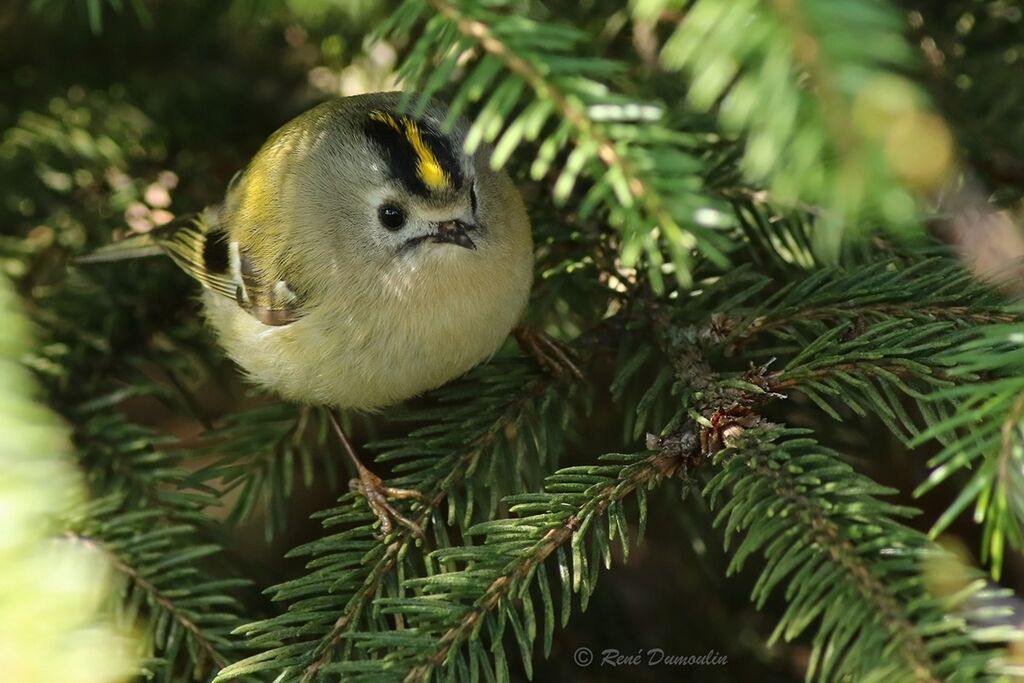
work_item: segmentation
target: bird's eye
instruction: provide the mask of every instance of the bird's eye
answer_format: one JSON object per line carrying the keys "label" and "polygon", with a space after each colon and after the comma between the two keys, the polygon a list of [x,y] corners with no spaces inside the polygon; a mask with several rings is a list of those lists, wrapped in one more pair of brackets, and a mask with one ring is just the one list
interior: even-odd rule
{"label": "bird's eye", "polygon": [[470,193],[471,210],[474,215],[476,214],[478,205],[476,192],[475,189],[475,183],[471,186]]}
{"label": "bird's eye", "polygon": [[405,225],[406,219],[406,214],[401,208],[392,204],[385,204],[380,207],[378,211],[378,216],[382,225],[389,230],[396,231],[400,229]]}

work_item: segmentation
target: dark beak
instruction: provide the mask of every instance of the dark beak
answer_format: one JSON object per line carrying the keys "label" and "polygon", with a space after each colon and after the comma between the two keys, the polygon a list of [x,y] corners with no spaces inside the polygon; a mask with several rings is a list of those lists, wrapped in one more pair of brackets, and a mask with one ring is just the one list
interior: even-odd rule
{"label": "dark beak", "polygon": [[459,220],[449,220],[437,224],[437,230],[432,239],[436,243],[450,243],[468,249],[475,250],[476,246],[467,233],[470,231],[476,229],[476,225],[471,225]]}

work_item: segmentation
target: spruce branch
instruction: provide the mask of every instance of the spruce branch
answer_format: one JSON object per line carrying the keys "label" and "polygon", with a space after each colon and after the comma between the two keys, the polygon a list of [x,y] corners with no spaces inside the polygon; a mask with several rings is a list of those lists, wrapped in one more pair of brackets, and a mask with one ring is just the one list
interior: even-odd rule
{"label": "spruce branch", "polygon": [[551,100],[557,113],[561,115],[562,119],[575,129],[578,137],[596,150],[596,155],[605,165],[607,169],[623,179],[633,201],[641,205],[654,219],[655,224],[661,226],[670,240],[677,241],[682,237],[682,230],[662,205],[660,197],[649,189],[647,182],[634,160],[624,155],[615,143],[589,116],[582,102],[569,96],[544,77],[539,66],[529,62],[515,53],[491,31],[488,25],[481,21],[472,19],[460,12],[456,6],[443,0],[426,0],[438,13],[455,23],[461,33],[478,41],[482,48],[499,59],[512,72],[518,75],[530,85],[539,97]]}
{"label": "spruce branch", "polygon": [[[818,621],[808,676],[829,680],[851,677],[861,681],[884,672],[900,680],[943,681],[955,677],[971,680],[987,671],[989,655],[974,643],[982,634],[968,620],[971,598],[985,585],[974,575],[946,595],[931,595],[925,579],[928,562],[948,562],[924,536],[892,520],[914,511],[878,500],[878,495],[892,492],[851,471],[834,453],[816,444],[806,430],[787,429],[763,422],[732,432],[713,462],[720,470],[704,489],[712,508],[717,511],[716,523],[725,527],[727,548],[736,534],[746,534],[733,551],[732,571],[738,571],[755,551],[764,553],[766,563],[751,597],[761,606],[776,586],[787,581],[786,597],[789,606],[772,637],[791,639]],[[960,611],[960,617],[948,616],[950,610]]]}
{"label": "spruce branch", "polygon": [[[920,188],[937,189],[949,171],[951,154],[946,125],[923,106],[921,89],[900,74],[913,63],[913,54],[902,35],[902,21],[894,6],[866,0],[837,4],[819,0],[726,2],[722,0],[701,0],[688,7],[661,51],[661,64],[671,71],[685,71],[689,78],[688,101],[699,109],[715,111],[724,130],[747,135],[743,167],[753,182],[769,181],[771,191],[787,204],[801,199],[822,209],[814,235],[818,247],[832,258],[839,252],[843,221],[865,213],[879,215],[891,225],[904,225],[914,219],[915,194]],[[914,169],[902,163],[902,155],[925,130],[946,143],[944,155]],[[640,21],[656,18],[668,4],[663,0],[634,4],[634,15]],[[867,111],[880,113],[868,122]],[[883,111],[882,97],[892,106]]]}
{"label": "spruce branch", "polygon": [[[962,327],[1015,320],[1015,314],[1006,310],[1005,301],[997,292],[976,282],[955,258],[933,257],[904,262],[884,259],[858,267],[820,269],[784,286],[756,305],[749,305],[750,311],[736,310],[721,311],[715,318],[715,333],[735,349],[764,335],[778,338],[791,329],[805,328],[819,333],[829,329],[828,323],[854,321],[860,324],[900,318],[924,322],[944,320]],[[758,295],[771,284],[763,279]]]}
{"label": "spruce branch", "polygon": [[[842,406],[859,415],[875,414],[906,443],[919,433],[954,413],[955,398],[945,390],[976,381],[978,374],[954,360],[953,353],[974,336],[979,326],[1018,318],[1018,314],[1008,309],[999,293],[972,280],[959,263],[950,258],[929,258],[918,261],[880,261],[851,268],[830,268],[812,272],[772,292],[770,279],[740,272],[715,284],[723,291],[710,293],[716,308],[692,336],[707,347],[707,354],[718,357],[768,358],[781,369],[745,373],[742,377],[775,394],[797,389],[832,419],[842,419],[836,408]],[[705,314],[707,302],[672,312],[680,322]],[[907,410],[907,399],[916,403],[916,410]],[[678,354],[678,342],[668,353]],[[998,348],[993,341],[986,348]]]}
{"label": "spruce branch", "polygon": [[[665,479],[673,477],[687,463],[676,451],[654,454],[620,470],[614,478],[587,489],[585,502],[576,509],[557,496],[550,496],[545,512],[533,518],[521,518],[523,527],[547,528],[542,537],[521,552],[519,557],[501,568],[484,592],[460,618],[441,635],[434,650],[417,657],[417,661],[403,678],[403,683],[424,683],[429,680],[432,672],[449,660],[452,650],[461,646],[477,631],[483,619],[502,607],[511,596],[524,595],[524,586],[535,574],[540,566],[559,548],[571,542],[578,543],[577,536],[596,523],[596,519],[605,515],[610,505],[620,502],[640,488],[648,489]],[[557,490],[567,485],[561,478],[571,481],[576,473],[596,469],[583,467],[557,472],[547,480]],[[515,498],[510,499],[512,513],[538,508],[542,496],[523,496],[523,504],[517,506]],[[485,523],[469,531],[471,536],[487,532]],[[495,536],[501,538],[508,531],[502,528]],[[549,513],[558,510],[554,517]]]}
{"label": "spruce branch", "polygon": [[[928,463],[934,471],[915,493],[920,495],[975,461],[983,462],[931,530],[932,537],[942,532],[969,504],[976,501],[976,519],[984,522],[983,559],[991,561],[994,574],[998,577],[1005,546],[1020,548],[1024,515],[1018,460],[1021,452],[1019,398],[1024,391],[1019,348],[1020,312],[1008,307],[999,293],[972,280],[958,263],[949,258],[932,258],[895,267],[889,260],[852,269],[827,269],[808,275],[763,298],[768,281],[744,277],[722,280],[727,301],[693,337],[710,343],[709,350],[730,356],[742,352],[749,359],[766,338],[776,343],[763,352],[784,365],[779,371],[757,366],[737,377],[741,383],[756,386],[762,395],[739,402],[743,406],[798,390],[831,418],[840,420],[839,405],[859,415],[875,414],[904,442],[915,445],[936,437],[945,441],[944,449]],[[736,397],[728,394],[709,404],[725,410]],[[678,344],[669,346],[667,353],[679,355]],[[998,379],[979,383],[979,377],[996,375]]]}
{"label": "spruce branch", "polygon": [[[495,476],[517,480],[511,490],[522,490],[521,478],[539,465],[551,462],[563,445],[556,432],[564,422],[573,385],[546,373],[538,373],[519,360],[497,361],[474,372],[475,379],[439,391],[441,401],[450,405],[442,410],[410,411],[402,420],[430,424],[402,438],[375,445],[387,449],[375,460],[410,465],[390,482],[418,489],[425,501],[415,504],[412,521],[431,535],[437,548],[450,544],[441,509],[447,505],[448,523],[471,524],[474,497],[482,490],[507,490],[509,483],[493,480]],[[266,669],[280,670],[285,680],[319,681],[339,661],[353,657],[354,632],[370,627],[386,629],[391,625],[378,619],[381,596],[399,589],[400,576],[407,571],[417,572],[423,560],[417,537],[406,527],[398,527],[380,544],[374,537],[372,516],[366,515],[362,500],[350,495],[340,499],[339,506],[321,514],[325,527],[344,526],[347,530],[290,553],[311,555],[309,575],[274,588],[277,599],[293,599],[286,614],[244,627],[252,646],[271,649],[223,668],[218,677],[219,681]],[[497,458],[517,452],[511,471],[501,476],[494,469]],[[327,590],[332,599],[327,607],[316,606],[315,596]],[[489,518],[496,513],[493,502],[483,511]],[[452,500],[461,488],[466,493]],[[508,441],[517,435],[518,445]]]}
{"label": "spruce branch", "polygon": [[[725,205],[699,193],[701,161],[692,154],[695,138],[662,124],[666,115],[663,106],[613,92],[605,82],[624,66],[605,58],[583,56],[583,33],[567,24],[549,21],[542,23],[521,15],[510,3],[451,3],[446,0],[406,0],[383,33],[406,31],[432,9],[436,14],[426,21],[424,32],[401,69],[410,84],[421,87],[420,107],[461,65],[460,58],[477,46],[483,55],[452,101],[450,119],[461,114],[470,101],[483,100],[482,108],[470,130],[466,146],[473,148],[482,142],[496,142],[492,164],[501,166],[524,141],[542,140],[530,172],[538,180],[548,172],[560,151],[573,142],[566,164],[554,184],[554,197],[564,202],[582,175],[593,181],[581,203],[580,215],[590,215],[602,206],[623,235],[622,255],[627,266],[635,266],[641,254],[647,255],[647,272],[657,290],[663,289],[664,250],[680,282],[690,283],[693,248],[723,266],[730,244],[719,229],[728,218]],[[440,63],[432,67],[431,55],[437,55]],[[686,183],[680,184],[681,173],[689,175]]]}
{"label": "spruce branch", "polygon": [[[229,415],[220,427],[204,434],[202,446],[195,457],[212,460],[209,464],[195,471],[189,478],[190,482],[214,487],[222,498],[236,490],[238,494],[226,520],[236,524],[244,523],[257,510],[263,513],[265,537],[269,540],[285,529],[287,523],[289,504],[296,487],[296,468],[302,473],[302,485],[308,489],[316,481],[326,482],[328,490],[337,491],[342,478],[337,464],[326,447],[325,418],[321,409],[282,403]],[[315,436],[312,440],[308,438],[311,431]]]}
{"label": "spruce branch", "polygon": [[[598,560],[610,561],[608,544],[618,536],[625,552],[628,546],[622,501],[636,495],[642,521],[646,507],[644,491],[679,473],[689,462],[673,449],[662,454],[608,454],[598,464],[564,468],[547,478],[544,492],[508,497],[512,518],[482,522],[467,530],[467,538],[480,538],[477,544],[439,548],[427,557],[437,568],[423,577],[405,580],[409,588],[417,590],[415,597],[383,598],[380,602],[382,612],[402,616],[403,629],[396,633],[357,632],[350,635],[359,648],[375,651],[381,655],[371,660],[338,662],[327,666],[323,671],[343,674],[350,681],[389,680],[411,682],[433,680],[435,675],[479,676],[482,666],[485,676],[507,677],[505,657],[488,658],[485,652],[496,652],[508,624],[514,629],[526,671],[531,671],[530,657],[537,631],[531,590],[541,597],[546,651],[554,628],[553,603],[544,564],[553,554],[558,556],[563,596],[563,622],[569,616],[565,602],[574,591],[580,593],[584,604],[595,583]],[[696,440],[690,437],[689,453],[696,453]],[[599,522],[609,516],[607,530]]]}
{"label": "spruce branch", "polygon": [[[949,365],[957,383],[929,397],[933,402],[950,401],[958,404],[958,410],[921,433],[915,443],[934,438],[943,440],[944,448],[928,462],[933,471],[916,493],[921,494],[968,468],[974,470],[957,497],[932,527],[931,535],[939,534],[972,503],[975,507],[974,520],[983,524],[982,555],[996,578],[1000,576],[1007,546],[1014,549],[1024,547],[1024,480],[1021,474],[1024,457],[1024,363],[1022,322],[993,324],[978,328],[959,345],[947,351],[942,360]],[[1014,316],[1020,316],[1020,310],[1011,310]]]}
{"label": "spruce branch", "polygon": [[[518,422],[525,404],[535,399],[548,385],[547,378],[540,378],[528,386],[485,433],[478,436],[469,446],[468,450],[456,456],[448,474],[442,479],[429,483],[430,488],[424,493],[426,503],[419,508],[414,524],[422,530],[434,517],[453,487],[461,483],[476,465],[480,458],[491,452],[496,439],[504,435],[505,430]],[[394,570],[399,558],[407,553],[416,539],[411,529],[403,528],[397,537],[390,541],[384,554],[374,565],[362,586],[351,599],[344,612],[314,652],[318,657],[315,662],[302,672],[302,680],[315,680],[319,671],[336,657],[335,649],[363,620],[370,603],[371,596],[376,595],[379,586]]]}
{"label": "spruce branch", "polygon": [[[98,502],[70,521],[64,535],[102,552],[128,584],[114,610],[127,624],[145,623],[148,639],[157,661],[148,666],[162,681],[202,680],[241,653],[241,640],[230,637],[230,631],[241,623],[242,606],[229,592],[250,585],[248,580],[217,576],[205,567],[209,558],[222,550],[217,543],[205,542],[211,523],[204,509],[220,504],[215,489],[191,485],[188,474],[178,466],[188,452],[165,450],[175,440],[160,436],[114,412],[108,412],[112,401],[95,401],[76,412],[80,422],[76,436],[82,460],[88,466],[89,484]],[[149,613],[139,614],[143,602]]]}
{"label": "spruce branch", "polygon": [[[211,627],[208,615],[193,615],[194,608],[184,606],[196,603],[196,588],[190,587],[189,591],[192,595],[185,599],[180,595],[181,587],[175,587],[170,590],[179,594],[172,598],[145,573],[133,564],[134,558],[128,559],[104,542],[76,531],[66,530],[63,537],[82,545],[104,556],[113,568],[135,587],[144,594],[155,612],[162,612],[170,616],[171,622],[184,631],[185,636],[199,653],[199,657],[190,657],[186,667],[190,668],[196,679],[204,679],[212,671],[224,666],[229,662],[236,644],[223,637],[230,627],[218,629]],[[231,582],[220,582],[213,586],[217,591],[211,591],[211,597],[220,591],[231,587]],[[248,582],[243,581],[233,584],[238,587],[246,586]],[[211,602],[225,602],[216,595]],[[209,548],[202,548],[207,555],[214,550]],[[175,636],[168,634],[165,639],[174,640]],[[230,606],[236,608],[241,606],[231,601]]]}

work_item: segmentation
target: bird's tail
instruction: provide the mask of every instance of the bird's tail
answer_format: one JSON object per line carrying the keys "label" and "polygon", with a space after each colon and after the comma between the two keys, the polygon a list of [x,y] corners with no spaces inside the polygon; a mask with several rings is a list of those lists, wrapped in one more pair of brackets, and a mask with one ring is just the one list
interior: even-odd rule
{"label": "bird's tail", "polygon": [[165,253],[164,249],[148,233],[133,236],[115,243],[103,246],[90,253],[75,258],[74,263],[79,264],[90,264],[115,261],[161,255]]}
{"label": "bird's tail", "polygon": [[216,208],[209,208],[204,213],[187,215],[155,228],[144,234],[135,235],[75,259],[75,264],[90,264],[131,259],[163,254],[169,256],[182,270],[208,288],[231,299],[237,299],[239,286],[230,275],[230,251],[228,237],[216,228]]}
{"label": "bird's tail", "polygon": [[193,213],[176,219],[154,228],[149,232],[133,235],[114,243],[102,246],[89,253],[75,258],[73,263],[80,264],[92,264],[148,257],[167,254],[167,250],[164,246],[168,238],[175,234],[183,227],[192,223],[196,217]]}

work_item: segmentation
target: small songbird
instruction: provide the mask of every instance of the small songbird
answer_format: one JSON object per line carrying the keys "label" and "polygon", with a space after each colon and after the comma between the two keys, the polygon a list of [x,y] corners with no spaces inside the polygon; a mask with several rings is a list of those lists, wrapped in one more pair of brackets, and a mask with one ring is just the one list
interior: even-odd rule
{"label": "small songbird", "polygon": [[[493,355],[516,324],[527,302],[532,282],[532,242],[527,214],[517,188],[505,172],[491,168],[488,148],[465,154],[466,124],[460,120],[445,132],[446,108],[432,102],[421,116],[413,116],[400,108],[401,93],[389,91],[327,101],[296,117],[274,133],[230,184],[222,205],[98,250],[78,262],[106,261],[164,252],[204,287],[202,298],[207,319],[230,357],[259,385],[297,402],[363,410],[379,409],[446,383]],[[390,492],[355,459],[371,505]]]}

